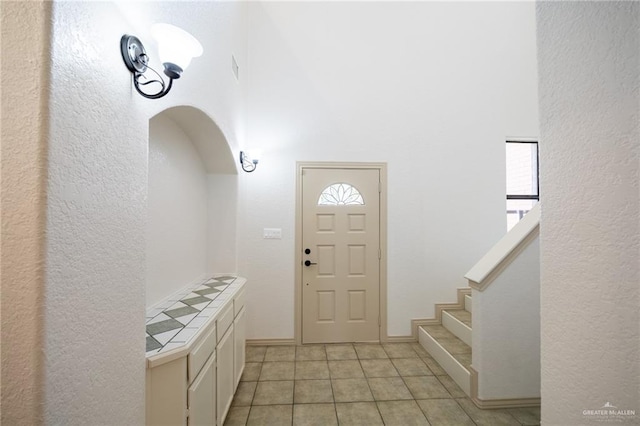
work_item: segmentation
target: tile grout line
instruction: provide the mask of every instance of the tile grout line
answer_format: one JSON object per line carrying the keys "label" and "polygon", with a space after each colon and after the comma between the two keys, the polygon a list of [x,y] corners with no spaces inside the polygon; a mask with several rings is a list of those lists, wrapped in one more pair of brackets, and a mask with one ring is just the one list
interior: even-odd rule
{"label": "tile grout line", "polygon": [[329,373],[329,383],[331,391],[332,404],[333,406],[334,412],[334,416],[336,421],[336,425],[339,425],[339,418],[337,412],[337,408],[333,386],[331,370],[329,366],[329,360],[328,355],[326,351],[326,345],[322,345],[325,356],[325,358],[327,362],[327,366]]}
{"label": "tile grout line", "polygon": [[453,399],[460,409],[468,416],[472,423],[473,423],[477,426],[478,426],[478,424],[471,416],[462,406],[457,399],[458,398],[453,398]]}
{"label": "tile grout line", "polygon": [[[407,384],[405,380],[405,376],[402,375],[398,369],[393,361],[390,361],[398,373],[400,378],[412,397],[412,401],[417,405],[420,412],[429,425],[431,424],[422,409],[417,402],[415,396]],[[411,348],[417,356],[420,361],[424,363],[427,369],[432,372],[426,364],[421,358],[419,353],[412,347]],[[384,424],[384,418],[383,421]],[[384,346],[383,349],[384,351]]]}

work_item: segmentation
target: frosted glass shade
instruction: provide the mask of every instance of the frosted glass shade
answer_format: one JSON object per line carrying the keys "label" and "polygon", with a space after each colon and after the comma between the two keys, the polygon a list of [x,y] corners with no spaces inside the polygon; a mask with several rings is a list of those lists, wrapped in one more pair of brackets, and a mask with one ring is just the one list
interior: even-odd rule
{"label": "frosted glass shade", "polygon": [[151,31],[152,35],[158,44],[159,56],[162,63],[171,63],[177,65],[184,71],[188,66],[192,58],[201,56],[203,52],[202,46],[197,39],[187,32],[173,25],[163,23],[153,24]]}

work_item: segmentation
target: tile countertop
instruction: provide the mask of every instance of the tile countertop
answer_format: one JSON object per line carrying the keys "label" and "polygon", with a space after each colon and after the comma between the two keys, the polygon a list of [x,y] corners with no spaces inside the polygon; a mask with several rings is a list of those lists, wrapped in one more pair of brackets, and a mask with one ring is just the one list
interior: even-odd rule
{"label": "tile countertop", "polygon": [[168,299],[147,309],[146,316],[146,358],[148,367],[160,365],[187,354],[200,331],[205,329],[207,325],[214,321],[224,305],[247,283],[245,278],[227,275],[209,277],[196,284],[186,288],[181,292],[173,295]]}

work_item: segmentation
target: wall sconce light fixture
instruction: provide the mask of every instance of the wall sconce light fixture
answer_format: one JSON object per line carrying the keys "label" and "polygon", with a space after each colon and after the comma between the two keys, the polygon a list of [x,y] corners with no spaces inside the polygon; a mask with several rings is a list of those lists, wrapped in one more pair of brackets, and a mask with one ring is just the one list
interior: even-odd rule
{"label": "wall sconce light fixture", "polygon": [[249,173],[254,171],[256,168],[258,163],[258,159],[256,158],[251,159],[248,154],[244,151],[240,151],[240,162],[241,166],[244,171]]}
{"label": "wall sconce light fixture", "polygon": [[[202,46],[197,39],[187,32],[170,24],[154,24],[151,30],[152,35],[157,41],[160,59],[163,63],[164,73],[170,80],[167,85],[158,72],[148,65],[149,59],[143,44],[136,36],[126,34],[122,36],[120,45],[122,56],[126,66],[133,75],[133,82],[136,89],[144,98],[157,99],[163,97],[170,91],[174,79],[178,79],[189,64],[192,58],[201,56],[203,52]],[[160,86],[160,90],[155,93],[147,93],[141,90],[141,86],[145,86],[157,82]],[[156,75],[157,79],[149,78],[145,73],[150,70]]]}

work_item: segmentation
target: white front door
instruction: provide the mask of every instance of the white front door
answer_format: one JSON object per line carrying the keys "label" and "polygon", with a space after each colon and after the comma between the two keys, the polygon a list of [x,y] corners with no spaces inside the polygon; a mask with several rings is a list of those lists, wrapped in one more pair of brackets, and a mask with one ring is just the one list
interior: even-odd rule
{"label": "white front door", "polygon": [[319,168],[304,167],[302,174],[302,343],[364,342],[380,340],[380,169]]}

